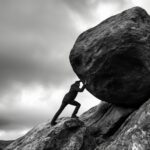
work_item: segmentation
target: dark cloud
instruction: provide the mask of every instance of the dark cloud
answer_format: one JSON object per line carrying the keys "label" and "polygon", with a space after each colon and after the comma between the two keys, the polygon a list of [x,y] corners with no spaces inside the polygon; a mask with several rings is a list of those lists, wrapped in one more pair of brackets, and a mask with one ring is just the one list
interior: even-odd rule
{"label": "dark cloud", "polygon": [[74,1],[76,0],[63,0],[65,4],[69,6],[70,8],[71,6],[71,9],[76,11],[85,17],[88,18],[91,14],[90,10],[92,9],[92,6],[96,4],[96,2],[92,3],[89,2],[92,0],[81,0],[83,1],[79,0]]}
{"label": "dark cloud", "polygon": [[0,89],[6,89],[13,84],[17,83],[28,84],[36,83],[43,84],[55,84],[63,82],[69,78],[73,77],[73,73],[69,62],[69,52],[74,42],[75,38],[73,34],[71,33],[74,27],[70,25],[69,18],[66,10],[62,3],[56,3],[55,1],[29,0],[25,1],[21,0],[17,0],[11,1],[8,0],[4,1],[0,1],[0,29],[1,33],[0,38],[0,84]]}
{"label": "dark cloud", "polygon": [[5,114],[3,112],[0,116],[0,130],[6,130],[4,131],[13,130],[19,130],[27,128],[32,128],[34,126],[47,120],[48,114],[49,113],[45,114],[44,114],[40,112],[33,110],[29,110],[28,108],[25,112],[25,110],[20,111],[20,115],[19,113],[19,109],[17,113],[17,109],[16,107],[16,111],[15,113],[13,112],[12,114],[9,112]]}
{"label": "dark cloud", "polygon": [[[28,45],[24,47],[18,43],[17,47],[16,45],[10,45],[2,47],[2,44],[0,47],[5,51],[0,51],[0,72],[1,70],[0,79],[0,87],[2,87],[6,84],[10,84],[15,82],[19,82],[23,83],[28,84],[36,82],[41,84],[56,83],[65,80],[71,76],[72,76],[71,67],[69,69],[69,63],[68,56],[64,54],[64,56],[59,56],[59,53],[54,53],[44,54],[44,50],[41,49],[40,44],[38,48],[38,43],[34,43],[33,45]],[[64,52],[62,49],[62,53],[67,53],[65,52]]]}

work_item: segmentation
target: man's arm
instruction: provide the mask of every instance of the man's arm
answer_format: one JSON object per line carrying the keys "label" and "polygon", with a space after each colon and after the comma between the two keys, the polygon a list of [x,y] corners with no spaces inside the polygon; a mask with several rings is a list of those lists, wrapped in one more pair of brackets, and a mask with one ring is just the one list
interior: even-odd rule
{"label": "man's arm", "polygon": [[80,87],[78,90],[79,92],[83,92],[85,88],[85,87],[84,83],[81,89]]}
{"label": "man's arm", "polygon": [[83,84],[82,88],[80,88],[79,87],[78,92],[83,92],[86,86],[86,82],[84,83]]}

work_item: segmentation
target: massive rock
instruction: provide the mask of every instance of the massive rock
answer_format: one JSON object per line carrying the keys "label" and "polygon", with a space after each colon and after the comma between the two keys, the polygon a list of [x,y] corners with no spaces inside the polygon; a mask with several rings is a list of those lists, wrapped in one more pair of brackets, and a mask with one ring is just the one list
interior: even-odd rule
{"label": "massive rock", "polygon": [[25,135],[8,145],[4,150],[149,150],[150,148],[150,100],[145,103],[139,109],[134,111],[131,109],[127,109],[120,107],[114,106],[110,104],[105,103],[94,107],[89,110],[81,115],[79,119],[63,118],[59,119],[58,124],[52,127],[49,121],[39,125],[34,128]]}
{"label": "massive rock", "polygon": [[130,115],[116,133],[106,141],[103,143],[97,146],[94,150],[149,150],[150,148],[150,100],[146,102],[141,108]]}
{"label": "massive rock", "polygon": [[95,96],[101,100],[104,101],[121,106],[128,107],[138,107],[150,97],[150,18],[146,11],[139,7],[135,7],[121,13],[111,17],[96,26],[86,31],[79,36],[70,54],[70,61],[73,69],[80,79],[87,82],[87,90]]}

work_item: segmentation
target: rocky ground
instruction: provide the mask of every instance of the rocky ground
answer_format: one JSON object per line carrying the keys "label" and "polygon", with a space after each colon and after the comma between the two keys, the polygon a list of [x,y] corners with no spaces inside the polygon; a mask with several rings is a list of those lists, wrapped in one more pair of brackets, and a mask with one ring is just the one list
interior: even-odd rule
{"label": "rocky ground", "polygon": [[79,119],[63,118],[59,119],[58,124],[54,126],[50,126],[50,121],[44,123],[37,126],[27,133],[27,134],[8,145],[4,150],[149,150],[150,148],[150,100],[145,103],[137,110],[128,110],[128,113],[122,108],[109,105],[101,107],[101,104],[92,108],[80,116]]}
{"label": "rocky ground", "polygon": [[2,150],[6,147],[11,143],[14,141],[6,141],[0,140],[0,150]]}

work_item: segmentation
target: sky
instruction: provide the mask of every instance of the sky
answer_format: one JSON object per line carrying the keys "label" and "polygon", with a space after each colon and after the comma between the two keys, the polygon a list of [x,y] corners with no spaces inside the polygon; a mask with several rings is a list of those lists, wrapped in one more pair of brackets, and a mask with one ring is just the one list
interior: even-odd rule
{"label": "sky", "polygon": [[[8,140],[15,139],[23,135],[38,124],[51,119],[60,106],[63,96],[69,89],[71,84],[78,79],[76,75],[73,71],[69,62],[69,53],[74,44],[77,37],[84,31],[96,25],[107,18],[133,6],[140,6],[147,10],[150,14],[150,0],[0,0],[0,78],[0,140]],[[83,93],[78,96],[76,100],[81,103],[81,108],[78,115],[101,102],[85,90]],[[70,105],[63,112],[60,117],[65,116],[70,116],[74,108],[74,107]]]}

